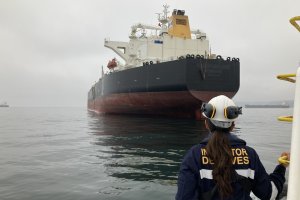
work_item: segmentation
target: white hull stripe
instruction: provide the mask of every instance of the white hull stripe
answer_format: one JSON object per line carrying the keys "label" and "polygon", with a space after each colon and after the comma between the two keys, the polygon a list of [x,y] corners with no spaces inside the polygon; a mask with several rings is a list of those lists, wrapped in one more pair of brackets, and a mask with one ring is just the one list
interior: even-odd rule
{"label": "white hull stripe", "polygon": [[[238,174],[247,178],[254,179],[255,171],[249,168],[250,169],[239,169],[235,171],[238,173]],[[212,170],[206,169],[202,169],[198,172],[200,172],[200,178],[202,179],[206,178],[207,179],[213,179],[212,172]]]}

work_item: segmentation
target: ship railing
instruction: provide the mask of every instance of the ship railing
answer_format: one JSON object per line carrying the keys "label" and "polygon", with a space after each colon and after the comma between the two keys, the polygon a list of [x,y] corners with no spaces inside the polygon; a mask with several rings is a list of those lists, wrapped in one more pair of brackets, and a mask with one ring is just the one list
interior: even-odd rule
{"label": "ship railing", "polygon": [[[293,116],[278,117],[278,119],[282,121],[287,121],[292,122],[291,148],[290,152],[291,154],[290,161],[289,174],[288,187],[287,200],[298,200],[300,195],[299,184],[300,186],[300,133],[300,78],[300,67],[298,67],[296,74],[283,74],[276,77],[281,80],[285,80],[296,84],[294,102]],[[300,16],[290,18],[290,22],[300,33],[300,25],[295,21],[300,20]]]}
{"label": "ship railing", "polygon": [[[297,82],[296,81],[296,74],[280,74],[282,75],[278,75],[277,78],[281,80],[283,80],[293,83]],[[293,120],[293,116],[289,116],[291,115],[287,116],[282,116],[278,117],[278,120],[281,121],[292,122]]]}
{"label": "ship railing", "polygon": [[300,25],[296,22],[299,21],[300,21],[300,16],[295,16],[297,17],[294,17],[290,19],[290,23],[300,32]]}
{"label": "ship railing", "polygon": [[139,23],[137,24],[136,24],[132,26],[131,27],[131,32],[130,37],[134,37],[133,38],[137,37],[136,34],[138,31],[139,29],[142,33],[142,37],[143,36],[145,37],[147,34],[146,30],[152,30],[156,31],[155,36],[158,36],[158,31],[162,30],[162,27],[150,25]]}

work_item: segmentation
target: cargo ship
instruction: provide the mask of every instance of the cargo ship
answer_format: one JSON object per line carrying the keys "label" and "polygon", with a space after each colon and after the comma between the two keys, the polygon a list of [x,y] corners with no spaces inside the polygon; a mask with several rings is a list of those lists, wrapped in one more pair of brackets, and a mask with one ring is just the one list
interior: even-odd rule
{"label": "cargo ship", "polygon": [[197,118],[201,117],[200,109],[203,102],[209,101],[212,97],[223,94],[231,98],[236,94],[239,89],[240,83],[240,65],[239,58],[229,57],[224,58],[219,55],[211,53],[209,42],[205,32],[190,29],[189,19],[184,10],[180,10],[174,9],[170,17],[168,9],[170,6],[164,5],[163,13],[158,14],[158,26],[147,25],[139,23],[132,26],[129,38],[129,42],[112,41],[108,39],[104,39],[104,46],[115,52],[123,61],[123,63],[115,58],[111,59],[107,64],[108,72],[105,74],[102,66],[102,75],[98,81],[92,86],[88,93],[88,110],[98,113],[115,114],[134,114]]}
{"label": "cargo ship", "polygon": [[9,105],[5,102],[1,103],[0,102],[0,107],[9,107]]}
{"label": "cargo ship", "polygon": [[290,108],[290,106],[286,104],[282,105],[278,104],[274,104],[272,105],[273,104],[260,105],[256,104],[256,105],[247,104],[246,103],[245,108]]}

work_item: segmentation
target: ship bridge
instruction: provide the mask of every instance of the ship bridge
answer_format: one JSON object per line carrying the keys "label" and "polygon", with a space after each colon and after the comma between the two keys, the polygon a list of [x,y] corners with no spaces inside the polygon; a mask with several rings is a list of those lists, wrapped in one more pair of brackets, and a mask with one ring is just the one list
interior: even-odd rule
{"label": "ship bridge", "polygon": [[[206,58],[214,58],[210,51],[209,42],[206,37],[205,33],[199,30],[190,30],[189,19],[184,10],[180,10],[174,9],[171,16],[168,16],[168,7],[166,4],[164,7],[163,13],[158,14],[159,26],[155,26],[139,23],[131,27],[131,33],[129,37],[129,42],[111,41],[105,38],[104,46],[111,49],[125,61],[125,65],[118,70],[141,66],[144,63],[156,63],[176,60],[181,57],[185,57],[187,54],[204,56]],[[151,31],[151,34],[146,34]]]}

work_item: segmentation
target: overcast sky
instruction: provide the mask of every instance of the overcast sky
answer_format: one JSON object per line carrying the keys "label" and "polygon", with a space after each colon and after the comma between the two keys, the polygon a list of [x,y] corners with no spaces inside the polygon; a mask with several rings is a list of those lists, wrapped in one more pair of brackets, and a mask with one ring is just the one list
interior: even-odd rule
{"label": "overcast sky", "polygon": [[300,0],[294,0],[169,0],[165,1],[157,0],[146,1],[138,0],[108,0],[104,1],[96,0],[0,0],[0,102],[6,101],[13,106],[86,106],[87,94],[90,87],[101,76],[101,65],[106,65],[108,60],[115,56],[111,50],[104,47],[104,38],[119,41],[129,41],[130,26],[139,22],[157,25],[157,19],[155,13],[162,12],[162,5],[166,3],[172,8],[184,9],[189,17],[191,27],[206,32],[211,45],[212,53],[233,57],[239,57],[241,62],[241,80],[240,89],[235,98],[238,101],[263,101],[293,99],[295,86],[290,83],[277,80],[276,75],[284,73],[295,73],[300,61],[300,33],[290,25],[289,18],[300,15]]}

